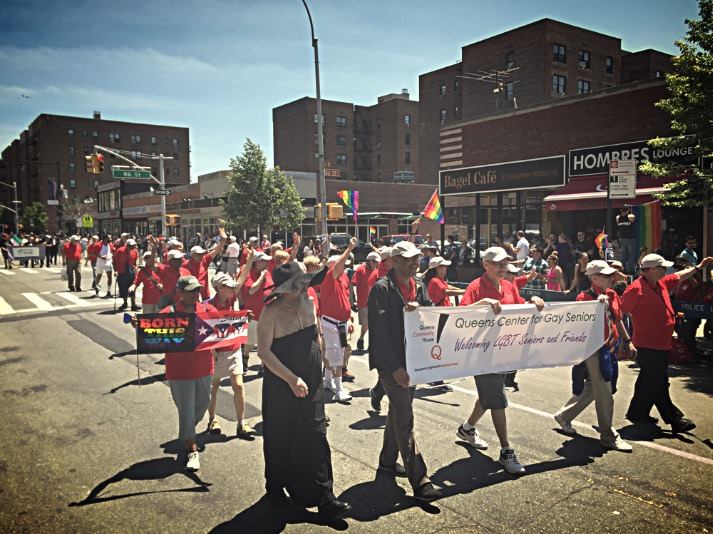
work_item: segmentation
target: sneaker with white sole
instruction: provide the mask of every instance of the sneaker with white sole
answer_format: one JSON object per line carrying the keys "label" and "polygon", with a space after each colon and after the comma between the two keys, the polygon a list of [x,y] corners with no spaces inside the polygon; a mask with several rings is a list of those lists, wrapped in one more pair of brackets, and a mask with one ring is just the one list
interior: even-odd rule
{"label": "sneaker with white sole", "polygon": [[198,471],[200,468],[199,453],[196,451],[194,451],[189,453],[187,458],[186,469],[189,471]]}
{"label": "sneaker with white sole", "polygon": [[480,450],[484,450],[488,448],[488,444],[481,438],[474,427],[467,431],[462,423],[458,429],[456,435],[461,439],[465,441],[473,447]]}
{"label": "sneaker with white sole", "polygon": [[516,475],[525,475],[525,469],[519,461],[513,449],[502,449],[500,453],[499,462],[505,469],[508,473]]}
{"label": "sneaker with white sole", "polygon": [[601,442],[604,447],[610,450],[614,450],[622,452],[633,452],[633,447],[627,442],[620,438],[622,437],[617,436],[617,438],[612,442],[607,442],[603,441]]}
{"label": "sneaker with white sole", "polygon": [[572,426],[570,422],[566,421],[561,415],[555,414],[554,419],[560,427],[563,433],[570,435],[576,435],[577,433],[576,429]]}
{"label": "sneaker with white sole", "polygon": [[330,391],[335,392],[336,390],[336,385],[333,379],[329,380],[323,380],[323,385],[324,389]]}
{"label": "sneaker with white sole", "polygon": [[352,396],[350,395],[349,391],[343,388],[341,388],[341,389],[335,392],[334,400],[338,402],[347,402],[352,400]]}

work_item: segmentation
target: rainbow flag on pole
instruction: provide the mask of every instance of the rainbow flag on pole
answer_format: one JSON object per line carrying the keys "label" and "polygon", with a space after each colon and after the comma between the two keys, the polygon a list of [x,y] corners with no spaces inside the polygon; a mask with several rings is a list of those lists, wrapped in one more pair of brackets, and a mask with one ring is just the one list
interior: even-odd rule
{"label": "rainbow flag on pole", "polygon": [[374,239],[376,236],[377,231],[376,227],[370,225],[369,230],[370,239]]}
{"label": "rainbow flag on pole", "polygon": [[359,191],[342,190],[337,192],[337,197],[351,210],[353,218],[354,223],[356,224],[358,219],[359,195]]}
{"label": "rainbow flag on pole", "polygon": [[638,240],[638,250],[645,246],[652,253],[661,246],[661,237],[662,231],[661,226],[661,205],[660,201],[654,201],[649,203],[632,207],[632,212],[635,216],[634,229],[634,234]]}
{"label": "rainbow flag on pole", "polygon": [[436,221],[440,224],[444,224],[444,216],[439,199],[437,190],[436,189],[427,204],[422,213],[424,216],[431,220]]}
{"label": "rainbow flag on pole", "polygon": [[594,238],[594,242],[596,249],[602,251],[606,251],[609,245],[608,240],[608,235],[604,233],[604,228],[601,233]]}

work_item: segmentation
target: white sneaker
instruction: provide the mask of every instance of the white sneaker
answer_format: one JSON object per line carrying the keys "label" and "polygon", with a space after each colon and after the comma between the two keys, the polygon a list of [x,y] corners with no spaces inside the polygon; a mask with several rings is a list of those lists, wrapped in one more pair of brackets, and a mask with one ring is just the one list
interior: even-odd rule
{"label": "white sneaker", "polygon": [[458,429],[456,435],[461,439],[465,441],[475,448],[475,449],[484,450],[488,448],[488,443],[483,440],[479,435],[474,426],[472,429],[468,430],[465,429],[463,424],[461,424]]}
{"label": "white sneaker", "polygon": [[508,473],[518,475],[525,475],[525,469],[519,461],[513,449],[503,449],[500,453],[499,463],[503,466]]}
{"label": "white sneaker", "polygon": [[341,388],[341,389],[335,392],[335,396],[334,399],[338,402],[347,402],[352,400],[352,396],[350,395],[349,391],[343,388]]}
{"label": "white sneaker", "polygon": [[336,385],[333,379],[329,380],[323,380],[323,386],[325,390],[328,390],[334,392],[336,391]]}
{"label": "white sneaker", "polygon": [[186,465],[186,469],[189,471],[198,471],[200,468],[199,453],[196,451],[189,453]]}
{"label": "white sneaker", "polygon": [[577,435],[576,428],[572,427],[571,423],[564,420],[561,415],[555,414],[554,419],[559,425],[564,433],[568,435]]}
{"label": "white sneaker", "polygon": [[627,442],[620,438],[622,437],[617,436],[617,438],[612,442],[601,442],[604,447],[608,449],[623,452],[633,452],[633,447]]}

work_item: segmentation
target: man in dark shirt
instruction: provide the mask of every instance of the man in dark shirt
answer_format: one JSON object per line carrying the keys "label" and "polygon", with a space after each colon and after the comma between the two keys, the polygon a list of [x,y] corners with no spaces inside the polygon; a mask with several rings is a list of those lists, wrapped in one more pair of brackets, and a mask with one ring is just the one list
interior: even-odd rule
{"label": "man in dark shirt", "polygon": [[634,233],[635,216],[631,211],[630,206],[626,205],[620,209],[620,214],[616,216],[617,233],[617,237],[621,251],[621,260],[624,266],[625,272],[633,274],[638,256],[636,249],[636,239]]}

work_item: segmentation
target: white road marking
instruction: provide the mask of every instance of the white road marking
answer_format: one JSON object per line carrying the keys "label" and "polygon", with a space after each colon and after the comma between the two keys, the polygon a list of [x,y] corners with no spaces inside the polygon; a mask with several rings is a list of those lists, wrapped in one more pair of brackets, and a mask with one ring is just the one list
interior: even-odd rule
{"label": "white road marking", "polygon": [[46,310],[51,310],[55,309],[53,305],[35,293],[22,293],[22,295],[35,305],[37,309]]}
{"label": "white road marking", "polygon": [[89,300],[81,298],[72,293],[68,292],[57,292],[56,295],[63,298],[67,300],[73,304],[80,306],[94,306],[100,304],[100,302],[96,302]]}
{"label": "white road marking", "polygon": [[31,274],[37,274],[40,272],[36,270],[31,268],[25,268],[23,267],[19,269],[22,271]]}
{"label": "white road marking", "polygon": [[0,315],[5,315],[14,313],[14,309],[7,302],[3,297],[0,297]]}
{"label": "white road marking", "polygon": [[14,276],[16,273],[10,270],[6,269],[0,269],[0,274],[2,274],[8,276]]}
{"label": "white road marking", "polygon": [[[633,441],[632,444],[638,445],[700,463],[713,466],[713,459],[704,457],[648,441]],[[514,403],[508,403],[510,407],[540,416],[548,419],[554,421],[553,414],[534,408],[525,405]],[[473,396],[477,397],[477,392],[473,389],[468,389],[455,385],[451,382],[450,386],[455,390]],[[591,426],[575,420],[571,424],[586,430],[593,434],[597,434]],[[368,366],[368,360],[356,358],[351,358],[350,362],[355,361]]]}

